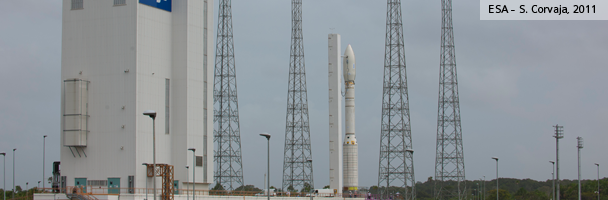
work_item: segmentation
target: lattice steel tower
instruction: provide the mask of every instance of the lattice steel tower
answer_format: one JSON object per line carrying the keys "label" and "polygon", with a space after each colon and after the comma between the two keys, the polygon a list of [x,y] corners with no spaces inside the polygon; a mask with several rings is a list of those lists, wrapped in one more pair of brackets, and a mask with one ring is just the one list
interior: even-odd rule
{"label": "lattice steel tower", "polygon": [[243,177],[240,132],[236,78],[235,62],[233,38],[231,0],[220,0],[218,20],[216,55],[214,89],[214,142],[217,142],[215,148],[214,155],[215,169],[214,180],[216,184],[220,184],[224,189],[233,190],[244,184]]}
{"label": "lattice steel tower", "polygon": [[409,102],[407,83],[405,56],[402,21],[401,4],[401,0],[388,0],[387,7],[385,50],[383,94],[382,113],[379,166],[378,187],[386,187],[382,192],[383,195],[387,194],[388,187],[396,187],[407,188],[399,193],[405,194],[406,199],[415,199],[415,184],[412,143],[410,123]]}
{"label": "lattice steel tower", "polygon": [[435,174],[435,199],[462,199],[466,198],[465,170],[463,150],[460,111],[456,64],[454,42],[452,19],[452,0],[442,0],[442,30],[441,39],[439,89],[437,135]]}
{"label": "lattice steel tower", "polygon": [[311,146],[309,122],[305,67],[302,25],[302,0],[292,0],[292,25],[291,48],[287,104],[286,128],[285,135],[283,178],[282,187],[284,191],[291,186],[295,189],[305,187],[307,183],[312,189],[313,185],[313,175]]}

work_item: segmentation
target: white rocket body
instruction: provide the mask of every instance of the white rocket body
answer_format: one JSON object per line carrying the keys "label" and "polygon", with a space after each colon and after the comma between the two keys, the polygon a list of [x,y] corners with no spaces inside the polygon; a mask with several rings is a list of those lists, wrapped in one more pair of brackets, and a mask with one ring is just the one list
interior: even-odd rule
{"label": "white rocket body", "polygon": [[358,191],[358,146],[355,134],[355,91],[356,63],[354,53],[350,44],[348,46],[344,54],[343,63],[343,74],[345,86],[345,137],[343,145],[343,170],[344,168],[343,176],[344,186],[343,191]]}

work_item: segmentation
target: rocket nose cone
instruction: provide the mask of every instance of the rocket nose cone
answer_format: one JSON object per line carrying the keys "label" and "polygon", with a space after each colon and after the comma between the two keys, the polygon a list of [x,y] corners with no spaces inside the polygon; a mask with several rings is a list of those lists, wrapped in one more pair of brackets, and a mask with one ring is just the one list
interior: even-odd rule
{"label": "rocket nose cone", "polygon": [[345,56],[348,58],[354,59],[354,52],[350,44],[349,44],[346,49],[344,55]]}
{"label": "rocket nose cone", "polygon": [[351,45],[349,44],[346,49],[345,54],[345,55],[349,54],[353,54],[353,51]]}

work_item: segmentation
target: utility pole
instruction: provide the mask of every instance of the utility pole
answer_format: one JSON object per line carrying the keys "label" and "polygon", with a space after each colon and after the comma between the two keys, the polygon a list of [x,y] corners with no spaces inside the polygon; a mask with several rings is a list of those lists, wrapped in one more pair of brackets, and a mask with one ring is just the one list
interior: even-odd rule
{"label": "utility pole", "polygon": [[407,189],[410,185],[413,191],[405,193],[405,200],[416,199],[413,154],[413,146],[411,134],[409,102],[405,56],[405,49],[404,45],[401,0],[387,0],[386,32],[385,47],[383,88],[381,124],[378,187],[385,186],[381,194],[383,199],[388,199],[388,195],[389,187],[397,187]]}
{"label": "utility pole", "polygon": [[577,137],[577,141],[578,159],[578,200],[581,200],[581,184],[580,177],[581,179],[580,161],[580,151],[583,147],[583,138],[581,137]]}
{"label": "utility pole", "polygon": [[284,150],[283,175],[282,186],[283,191],[291,186],[295,189],[304,188],[306,184],[312,186],[313,176],[312,163],[307,161],[312,159],[308,106],[304,51],[303,41],[302,18],[302,0],[291,0],[291,6],[292,20],[289,77],[288,88],[286,122]]}
{"label": "utility pole", "polygon": [[235,61],[233,36],[232,17],[231,0],[219,0],[218,22],[214,81],[214,140],[217,144],[214,153],[214,163],[216,164],[214,176],[215,183],[223,186],[227,190],[233,190],[244,185],[242,162],[240,128],[238,105],[237,87]]}
{"label": "utility pole", "polygon": [[563,126],[555,125],[554,127],[555,129],[555,133],[553,137],[556,138],[556,186],[556,199],[559,200],[560,200],[560,188],[559,169],[559,139],[561,139],[565,136],[562,135],[564,134],[563,130]]}

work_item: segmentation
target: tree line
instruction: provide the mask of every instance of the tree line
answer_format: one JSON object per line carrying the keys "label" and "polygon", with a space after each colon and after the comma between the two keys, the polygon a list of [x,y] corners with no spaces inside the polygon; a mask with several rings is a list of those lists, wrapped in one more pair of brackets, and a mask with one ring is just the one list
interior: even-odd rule
{"label": "tree line", "polygon": [[[538,181],[530,179],[499,178],[499,196],[501,200],[550,200],[553,192],[553,182],[551,179],[544,181]],[[491,180],[477,180],[473,181],[469,180],[465,181],[467,199],[479,199],[485,197],[485,199],[496,199],[496,179]],[[565,200],[574,200],[578,199],[578,180],[570,180],[566,179],[560,181],[560,199]],[[424,182],[417,182],[415,187],[417,199],[426,200],[433,199],[434,189],[436,183],[431,176]],[[581,200],[597,200],[598,183],[596,178],[595,180],[581,180]],[[608,200],[608,178],[604,178],[600,180],[600,200]],[[399,187],[389,187],[388,194],[397,194],[395,193],[405,194],[405,188]],[[379,194],[385,190],[385,186],[373,186],[369,188],[369,192],[373,194]],[[444,187],[451,189],[456,187],[457,182],[452,181],[444,182]],[[407,187],[408,191],[411,191],[411,188]]]}

